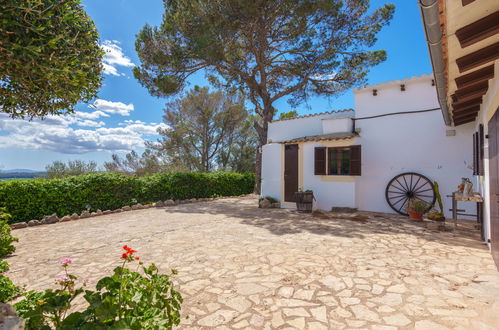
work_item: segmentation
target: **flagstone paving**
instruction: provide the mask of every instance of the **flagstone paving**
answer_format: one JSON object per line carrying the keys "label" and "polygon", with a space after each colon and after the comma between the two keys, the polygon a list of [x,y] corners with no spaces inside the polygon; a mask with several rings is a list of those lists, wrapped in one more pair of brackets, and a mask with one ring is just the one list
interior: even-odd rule
{"label": "flagstone paving", "polygon": [[190,316],[180,324],[183,329],[215,328],[220,329],[358,329],[499,329],[499,275],[485,246],[473,238],[460,233],[434,232],[398,216],[368,213],[368,222],[338,219],[317,219],[310,215],[282,209],[258,209],[256,199],[248,197],[182,205],[165,208],[139,210],[50,225],[20,229],[13,232],[20,239],[16,254],[10,258],[11,268],[9,274],[16,283],[26,285],[28,289],[54,288],[54,278],[61,273],[57,261],[64,257],[74,257],[73,272],[82,278],[90,277],[92,285],[99,278],[111,272],[118,263],[122,245],[127,244],[134,248],[145,262],[155,262],[163,272],[175,267],[179,273],[175,280],[184,297],[183,313]]}

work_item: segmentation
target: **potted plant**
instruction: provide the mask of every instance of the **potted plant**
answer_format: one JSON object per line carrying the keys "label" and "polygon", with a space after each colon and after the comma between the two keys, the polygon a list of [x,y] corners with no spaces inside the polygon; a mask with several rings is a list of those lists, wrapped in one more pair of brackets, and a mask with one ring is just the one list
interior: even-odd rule
{"label": "potted plant", "polygon": [[408,204],[406,208],[410,219],[420,221],[424,220],[423,219],[423,215],[428,209],[429,205],[425,202],[421,200],[411,199]]}

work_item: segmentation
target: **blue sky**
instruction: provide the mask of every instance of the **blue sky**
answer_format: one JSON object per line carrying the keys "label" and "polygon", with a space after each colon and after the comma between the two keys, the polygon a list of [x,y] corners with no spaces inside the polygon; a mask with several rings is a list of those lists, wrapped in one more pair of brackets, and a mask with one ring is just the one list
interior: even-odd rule
{"label": "blue sky", "polygon": [[[151,96],[134,78],[131,71],[133,66],[140,63],[134,48],[135,36],[144,24],[157,25],[161,22],[163,10],[163,0],[138,1],[134,0],[83,0],[85,8],[96,24],[100,34],[101,44],[109,53],[105,60],[104,84],[94,105],[79,104],[77,115],[30,122],[15,120],[0,116],[0,169],[22,168],[40,170],[53,161],[77,159],[93,160],[100,164],[110,159],[113,152],[121,154],[134,149],[140,152],[143,148],[143,141],[156,139],[154,132],[161,122],[165,100]],[[368,77],[369,84],[406,78],[431,72],[431,68],[417,1],[398,0],[390,1],[396,5],[395,16],[390,25],[379,33],[375,49],[386,49],[388,56],[387,61],[372,69]],[[297,108],[300,114],[312,113],[354,107],[353,91],[349,91],[335,99],[315,98]],[[191,78],[191,84],[206,85],[206,81],[201,73]],[[283,99],[275,104],[277,109],[284,112],[292,109]],[[388,1],[372,0],[372,7],[378,7]]]}

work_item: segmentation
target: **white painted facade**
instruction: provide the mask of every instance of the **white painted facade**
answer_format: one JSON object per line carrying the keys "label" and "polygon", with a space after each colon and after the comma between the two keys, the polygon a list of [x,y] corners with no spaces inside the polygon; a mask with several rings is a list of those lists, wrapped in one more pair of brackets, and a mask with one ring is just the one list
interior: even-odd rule
{"label": "white painted facade", "polygon": [[[469,167],[472,162],[472,135],[475,129],[473,124],[464,125],[455,130],[455,135],[449,137],[446,131],[454,129],[445,126],[440,110],[420,113],[406,113],[413,111],[435,109],[439,107],[431,76],[426,75],[405,80],[389,82],[365,87],[354,91],[355,99],[355,111],[332,112],[272,122],[269,126],[268,143],[263,147],[262,182],[262,196],[270,196],[280,200],[283,207],[293,207],[293,203],[284,203],[284,147],[286,141],[309,136],[341,132],[352,132],[352,117],[356,117],[355,126],[358,136],[340,140],[296,142],[299,146],[299,170],[298,187],[303,190],[312,189],[317,200],[315,207],[324,210],[330,210],[332,206],[347,207],[355,207],[361,210],[393,213],[385,198],[385,189],[389,181],[398,174],[405,172],[414,172],[422,174],[439,183],[446,217],[450,217],[451,200],[445,197],[455,191],[462,177],[472,177],[472,171]],[[361,176],[314,175],[314,148],[322,146],[327,147],[340,147],[361,144],[362,156]],[[394,113],[403,113],[369,119],[361,118]],[[467,207],[467,212],[475,212],[474,204]],[[405,91],[401,91],[401,84],[405,85]],[[372,95],[375,88],[377,95]],[[460,209],[467,205],[460,204]]]}
{"label": "white painted facade", "polygon": [[[482,124],[484,128],[485,137],[488,133],[488,123],[499,108],[499,60],[495,60],[494,65],[494,78],[490,80],[487,93],[483,96],[483,100],[479,111],[475,121],[455,128],[457,132],[468,135],[467,139],[472,142],[472,134],[477,131],[480,124]],[[492,202],[490,197],[489,178],[489,140],[486,138],[484,141],[484,176],[475,176],[474,179],[475,191],[478,191],[484,199],[483,215],[484,221],[484,234],[485,242],[490,243],[491,238],[490,217],[490,203]]]}

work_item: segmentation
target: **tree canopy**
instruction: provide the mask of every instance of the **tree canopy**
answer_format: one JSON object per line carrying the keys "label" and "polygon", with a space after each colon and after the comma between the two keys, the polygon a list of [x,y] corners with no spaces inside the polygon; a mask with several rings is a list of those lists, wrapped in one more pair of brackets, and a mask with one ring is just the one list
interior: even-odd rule
{"label": "tree canopy", "polygon": [[75,176],[84,174],[96,172],[97,170],[97,163],[93,161],[73,160],[75,161],[69,161],[65,163],[61,161],[55,161],[45,167],[47,174],[47,178],[62,178],[71,176]]}
{"label": "tree canopy", "polygon": [[[393,17],[394,6],[388,4],[374,10],[369,10],[370,0],[197,0],[164,0],[165,11],[161,25],[157,27],[145,26],[138,35],[135,45],[142,64],[134,68],[134,76],[155,96],[167,96],[180,92],[185,86],[189,77],[199,70],[205,70],[210,81],[215,85],[242,90],[252,104],[257,115],[254,125],[258,133],[260,145],[266,144],[268,125],[275,113],[274,102],[286,97],[293,106],[311,97],[317,95],[329,97],[334,96],[352,87],[364,84],[370,67],[378,64],[386,59],[385,51],[372,49],[376,41],[376,35]],[[260,152],[257,156],[257,183],[259,182],[261,156]]]}
{"label": "tree canopy", "polygon": [[133,174],[141,176],[166,171],[166,166],[150,149],[146,149],[140,157],[136,150],[126,154],[123,158],[116,154],[112,154],[112,161],[104,163],[104,166],[107,171],[117,172],[127,174]]}
{"label": "tree canopy", "polygon": [[298,116],[298,114],[297,110],[292,110],[288,112],[283,112],[279,113],[278,119],[280,120],[285,119],[289,119],[294,118]]}
{"label": "tree canopy", "polygon": [[101,85],[102,58],[103,52],[99,46],[97,30],[93,22],[83,9],[80,0],[2,0],[0,5],[0,112],[8,113],[11,117],[43,117],[49,114],[61,114],[74,111],[74,107],[78,101],[87,102],[94,98]]}
{"label": "tree canopy", "polygon": [[254,142],[254,135],[252,127],[247,124],[248,114],[244,105],[244,98],[237,94],[222,93],[221,91],[211,92],[207,87],[201,88],[196,86],[183,97],[168,103],[163,118],[168,128],[158,130],[162,136],[158,143],[148,143],[148,147],[155,149],[165,162],[175,168],[179,168],[184,170],[208,172],[215,170],[239,170],[248,168],[240,163],[248,160],[241,160],[243,150],[251,149],[252,137]]}

